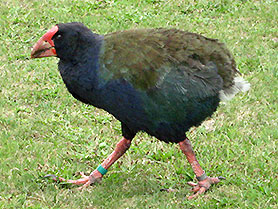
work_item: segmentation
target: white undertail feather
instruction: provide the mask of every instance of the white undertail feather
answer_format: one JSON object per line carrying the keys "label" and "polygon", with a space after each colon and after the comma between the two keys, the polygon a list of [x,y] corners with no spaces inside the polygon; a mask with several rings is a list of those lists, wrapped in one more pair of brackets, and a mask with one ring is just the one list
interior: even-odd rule
{"label": "white undertail feather", "polygon": [[250,84],[241,77],[235,77],[234,80],[234,85],[231,87],[227,89],[221,90],[220,93],[220,100],[223,101],[227,101],[231,99],[239,92],[245,92],[249,90],[250,88]]}

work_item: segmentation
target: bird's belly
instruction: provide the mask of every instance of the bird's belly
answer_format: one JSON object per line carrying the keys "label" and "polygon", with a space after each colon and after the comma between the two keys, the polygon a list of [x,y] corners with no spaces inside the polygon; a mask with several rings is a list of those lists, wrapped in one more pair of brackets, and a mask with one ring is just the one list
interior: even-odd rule
{"label": "bird's belly", "polygon": [[168,106],[163,106],[154,102],[150,97],[147,101],[144,95],[137,92],[132,93],[126,93],[125,95],[119,96],[118,92],[115,96],[106,97],[106,104],[103,109],[115,116],[118,120],[125,124],[128,128],[134,132],[143,131],[165,142],[178,142],[184,140],[186,132],[193,126],[197,126],[208,117],[211,116],[216,109],[219,103],[219,96],[210,97],[200,102],[195,102],[193,106],[184,103],[174,104],[168,103]]}
{"label": "bird's belly", "polygon": [[[128,82],[121,80],[114,80],[107,83],[100,88],[92,90],[88,89],[86,90],[81,86],[70,91],[77,99],[103,109],[111,114],[124,124],[135,134],[139,131],[143,131],[165,142],[178,142],[184,140],[185,136],[185,132],[189,130],[192,126],[196,126],[198,125],[215,111],[219,103],[219,95],[206,98],[201,101],[187,101],[186,99],[177,101],[169,99],[162,99],[158,100],[144,92],[136,91]],[[83,92],[82,96],[73,94],[77,88],[83,88],[82,91],[77,92]]]}

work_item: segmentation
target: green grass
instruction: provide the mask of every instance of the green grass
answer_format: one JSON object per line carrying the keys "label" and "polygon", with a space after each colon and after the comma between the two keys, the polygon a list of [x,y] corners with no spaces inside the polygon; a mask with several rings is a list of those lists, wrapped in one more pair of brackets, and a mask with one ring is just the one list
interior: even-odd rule
{"label": "green grass", "polygon": [[[0,130],[0,208],[278,208],[277,198],[278,194],[278,80],[278,17],[278,2],[273,0],[256,1],[236,0],[197,1],[193,0],[159,1],[161,0],[121,1],[76,1],[63,0],[59,1],[5,0],[0,3]],[[89,173],[110,154],[116,144],[121,138],[120,123],[108,113],[77,101],[67,92],[57,70],[57,59],[52,58],[29,60],[31,47],[48,29],[58,22],[80,21],[96,32],[103,33],[132,28],[173,27],[199,33],[212,38],[217,38],[226,43],[235,56],[239,68],[253,88],[246,94],[240,94],[227,104],[222,104],[213,117],[188,133],[201,164],[210,176],[225,176],[227,180],[214,187],[202,197],[189,201],[186,197],[191,194],[186,183],[195,177],[185,157],[175,144],[166,144],[142,133],[137,135],[130,149],[109,171],[102,183],[80,192],[73,188],[46,180],[42,176],[51,173],[67,178],[77,178],[76,172],[83,171]],[[176,192],[159,192],[163,188],[174,188]]]}

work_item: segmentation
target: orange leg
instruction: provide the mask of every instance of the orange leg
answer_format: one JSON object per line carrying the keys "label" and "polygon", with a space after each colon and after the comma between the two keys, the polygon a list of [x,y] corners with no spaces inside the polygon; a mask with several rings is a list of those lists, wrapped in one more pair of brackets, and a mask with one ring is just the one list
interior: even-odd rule
{"label": "orange leg", "polygon": [[[132,141],[124,138],[116,145],[116,147],[115,149],[109,157],[105,159],[103,163],[100,165],[105,169],[107,169],[117,160],[129,149],[131,142]],[[81,189],[101,180],[103,176],[96,168],[89,176],[84,175],[84,173],[80,173],[82,177],[81,179],[75,180],[67,180],[63,178],[59,177],[59,180],[78,185],[82,185],[82,186],[78,188]]]}
{"label": "orange leg", "polygon": [[180,142],[179,143],[180,148],[185,155],[193,170],[197,178],[198,182],[197,184],[192,182],[188,182],[189,185],[193,187],[193,189],[192,189],[195,194],[192,195],[187,198],[191,199],[203,193],[208,190],[211,185],[219,183],[221,179],[226,179],[223,177],[213,178],[206,176],[205,172],[204,171],[201,167],[195,155],[190,142],[189,139],[186,138],[184,141]]}

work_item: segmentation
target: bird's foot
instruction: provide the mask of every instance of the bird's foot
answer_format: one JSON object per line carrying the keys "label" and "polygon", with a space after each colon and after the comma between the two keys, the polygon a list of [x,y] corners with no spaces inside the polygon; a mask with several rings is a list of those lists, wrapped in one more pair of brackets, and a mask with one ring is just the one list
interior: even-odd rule
{"label": "bird's foot", "polygon": [[223,177],[218,177],[214,178],[208,177],[207,178],[197,183],[192,182],[188,182],[188,186],[189,185],[192,187],[192,191],[195,193],[187,198],[189,199],[192,199],[196,197],[201,194],[202,194],[209,189],[211,185],[219,183],[220,181],[226,179]]}
{"label": "bird's foot", "polygon": [[101,174],[96,170],[93,172],[88,176],[86,175],[82,172],[80,172],[81,178],[77,180],[68,180],[61,177],[58,177],[54,175],[48,175],[44,177],[52,177],[53,180],[56,181],[66,182],[72,184],[79,185],[83,185],[77,188],[78,190],[82,190],[82,189],[87,187],[93,184],[101,182],[102,178],[102,174]]}
{"label": "bird's foot", "polygon": [[66,180],[66,182],[77,185],[83,185],[79,187],[78,186],[78,190],[82,190],[82,189],[87,187],[96,183],[99,183],[101,181],[102,177],[102,175],[97,171],[95,171],[88,176],[86,175],[82,172],[80,172],[80,175],[83,177],[77,180]]}

